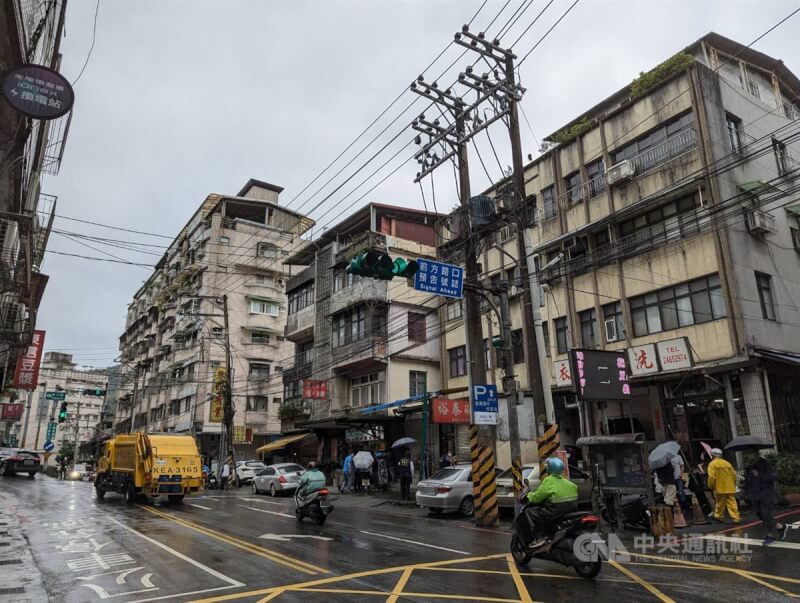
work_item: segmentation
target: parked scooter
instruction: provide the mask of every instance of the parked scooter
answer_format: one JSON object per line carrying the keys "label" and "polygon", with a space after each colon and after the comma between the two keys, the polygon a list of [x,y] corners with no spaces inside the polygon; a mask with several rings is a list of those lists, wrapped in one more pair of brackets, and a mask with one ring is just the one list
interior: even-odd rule
{"label": "parked scooter", "polygon": [[[527,502],[527,498],[525,494],[519,499],[523,507],[515,518],[512,526],[511,553],[517,564],[526,565],[534,558],[552,561],[574,569],[579,576],[586,579],[593,579],[601,570],[602,561],[596,554],[592,555],[597,549],[593,535],[599,526],[599,517],[588,512],[573,512],[565,515],[552,525],[543,539],[532,542],[530,521],[526,515],[526,511],[531,505]],[[575,552],[576,540],[581,554],[579,559]]]}
{"label": "parked scooter", "polygon": [[206,479],[206,490],[214,490],[218,488],[218,479],[215,473],[209,472]]}
{"label": "parked scooter", "polygon": [[324,488],[303,496],[299,495],[300,487],[295,490],[294,498],[296,507],[295,514],[298,521],[302,521],[306,517],[311,518],[316,524],[320,526],[324,524],[328,515],[333,511],[334,507],[328,500],[328,489]]}

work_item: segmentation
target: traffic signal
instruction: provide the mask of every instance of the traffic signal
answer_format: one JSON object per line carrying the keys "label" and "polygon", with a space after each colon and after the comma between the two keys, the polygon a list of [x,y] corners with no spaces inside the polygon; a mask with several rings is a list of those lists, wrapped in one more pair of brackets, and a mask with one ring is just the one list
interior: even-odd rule
{"label": "traffic signal", "polygon": [[105,395],[105,390],[97,388],[92,388],[88,389],[84,389],[83,391],[83,395],[101,396],[99,397],[101,397]]}
{"label": "traffic signal", "polygon": [[66,402],[62,402],[60,408],[58,416],[58,423],[63,423],[66,421],[67,415],[67,404]]}
{"label": "traffic signal", "polygon": [[408,278],[413,276],[419,270],[416,260],[408,260],[401,258],[392,259],[388,254],[371,251],[365,251],[355,256],[346,267],[346,272],[353,275],[384,280],[391,280],[396,276]]}

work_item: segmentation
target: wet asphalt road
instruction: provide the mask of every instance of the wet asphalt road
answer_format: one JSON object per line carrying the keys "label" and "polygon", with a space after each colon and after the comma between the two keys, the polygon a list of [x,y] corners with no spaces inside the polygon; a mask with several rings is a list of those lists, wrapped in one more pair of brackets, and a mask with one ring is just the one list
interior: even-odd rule
{"label": "wet asphalt road", "polygon": [[[0,509],[19,520],[51,601],[67,603],[97,601],[339,601],[673,601],[782,601],[800,593],[800,529],[794,530],[788,541],[773,549],[753,545],[740,561],[707,556],[708,547],[747,545],[732,539],[748,536],[759,544],[764,532],[760,524],[733,530],[728,526],[713,527],[724,532],[709,539],[682,540],[639,550],[648,556],[606,564],[595,582],[580,580],[571,570],[546,561],[533,560],[527,568],[517,568],[508,558],[508,521],[498,530],[484,530],[457,516],[432,517],[422,510],[397,507],[372,498],[341,496],[334,501],[336,509],[323,527],[295,521],[291,497],[254,496],[248,489],[187,498],[183,505],[149,504],[126,505],[119,496],[109,494],[103,502],[95,500],[91,483],[61,482],[40,475],[34,481],[26,478],[0,478]],[[3,593],[10,585],[4,582],[2,563],[13,551],[0,547],[0,601],[36,601],[37,597]],[[784,510],[787,522],[800,522],[800,509]],[[664,558],[689,553],[683,560]]]}

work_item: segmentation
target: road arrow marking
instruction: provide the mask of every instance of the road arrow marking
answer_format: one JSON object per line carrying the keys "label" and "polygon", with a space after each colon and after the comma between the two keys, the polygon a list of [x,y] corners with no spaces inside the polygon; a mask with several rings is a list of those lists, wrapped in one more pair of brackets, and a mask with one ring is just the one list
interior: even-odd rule
{"label": "road arrow marking", "polygon": [[294,538],[307,538],[320,540],[325,541],[331,541],[334,539],[332,538],[314,535],[288,534],[276,534],[266,533],[258,537],[261,539],[271,540],[274,541],[287,542]]}

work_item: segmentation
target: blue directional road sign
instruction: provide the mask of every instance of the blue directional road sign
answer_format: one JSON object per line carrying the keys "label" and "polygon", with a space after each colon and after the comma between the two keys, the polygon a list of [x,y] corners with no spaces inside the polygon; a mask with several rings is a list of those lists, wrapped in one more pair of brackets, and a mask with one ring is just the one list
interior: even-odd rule
{"label": "blue directional road sign", "polygon": [[51,441],[46,441],[43,447],[45,451],[50,452],[55,449],[55,443]]}
{"label": "blue directional road sign", "polygon": [[496,425],[499,408],[497,390],[496,385],[473,385],[473,424],[478,425]]}
{"label": "blue directional road sign", "polygon": [[464,270],[459,266],[444,263],[426,259],[417,258],[418,269],[414,276],[414,289],[421,291],[458,299],[463,298],[463,284]]}

